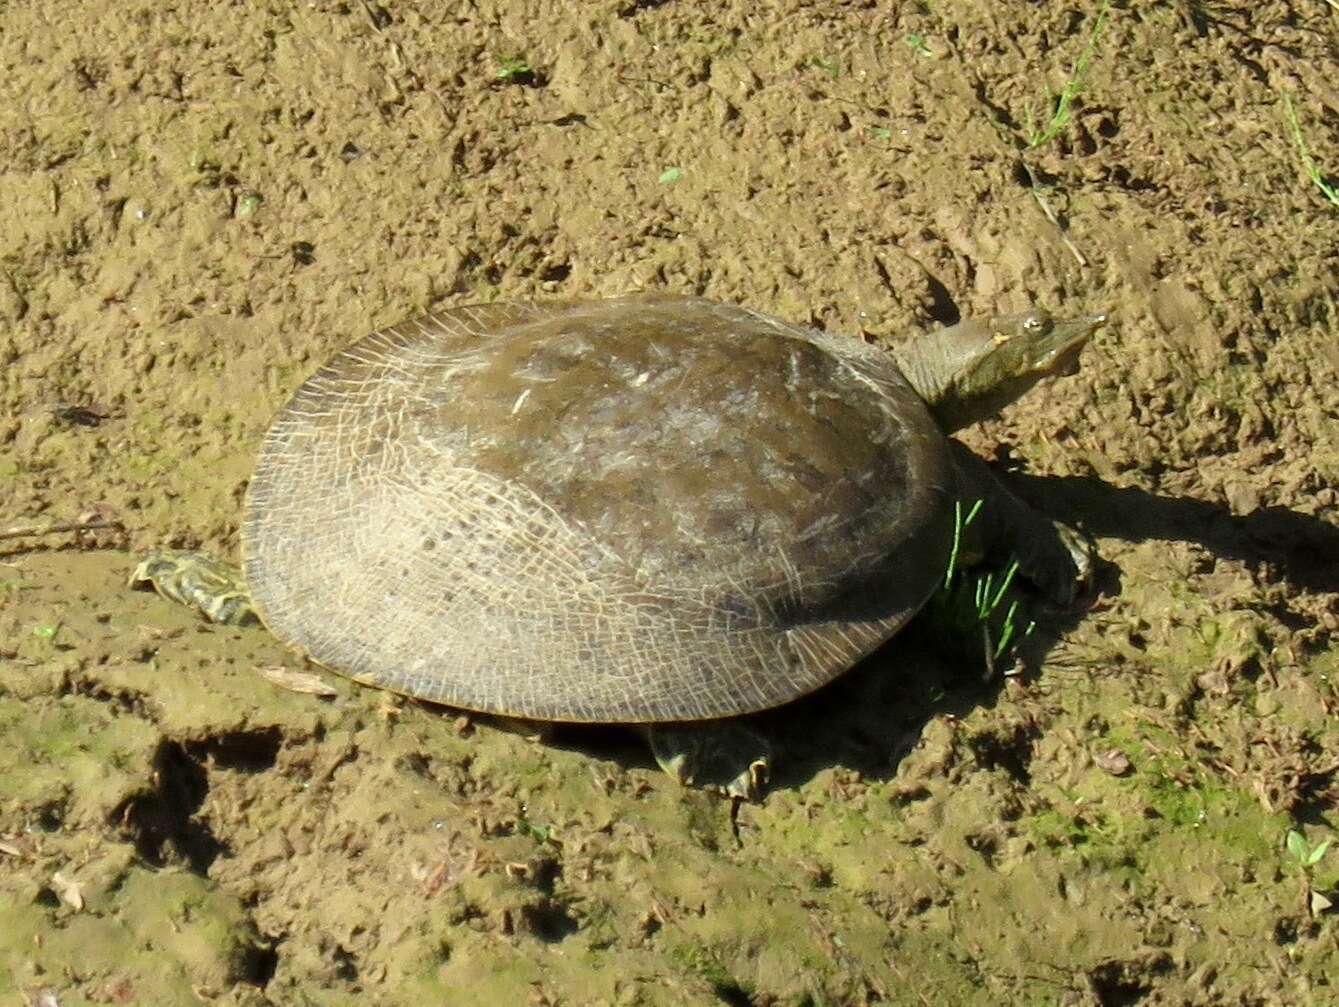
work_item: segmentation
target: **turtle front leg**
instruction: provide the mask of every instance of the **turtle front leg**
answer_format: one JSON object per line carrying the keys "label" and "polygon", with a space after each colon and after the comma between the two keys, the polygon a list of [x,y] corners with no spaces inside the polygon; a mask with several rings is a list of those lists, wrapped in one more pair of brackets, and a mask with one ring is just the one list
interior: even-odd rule
{"label": "turtle front leg", "polygon": [[195,609],[211,621],[224,624],[235,625],[258,620],[240,570],[208,556],[181,550],[162,550],[149,555],[138,564],[129,578],[128,585],[133,588],[145,584],[150,585],[164,597]]}
{"label": "turtle front leg", "polygon": [[984,462],[966,447],[954,441],[953,445],[959,480],[958,494],[964,508],[970,508],[978,499],[982,503],[966,533],[967,541],[976,545],[976,552],[1006,560],[1017,559],[1020,573],[1046,596],[1060,605],[1069,605],[1090,582],[1097,557],[1094,545],[1081,531],[1038,512],[1007,489]]}
{"label": "turtle front leg", "polygon": [[734,799],[753,801],[759,797],[769,778],[773,748],[765,738],[735,721],[718,720],[679,724],[646,724],[645,732],[654,756],[661,768],[684,786],[694,786],[720,793]]}

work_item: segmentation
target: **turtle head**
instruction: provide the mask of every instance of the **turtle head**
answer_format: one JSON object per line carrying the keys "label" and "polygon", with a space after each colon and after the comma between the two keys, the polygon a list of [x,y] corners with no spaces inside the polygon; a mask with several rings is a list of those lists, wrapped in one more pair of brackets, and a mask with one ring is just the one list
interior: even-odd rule
{"label": "turtle head", "polygon": [[899,368],[945,430],[952,432],[994,415],[1046,376],[1074,373],[1081,348],[1107,317],[1103,313],[1069,320],[1055,320],[1045,311],[1038,311],[980,321],[968,321],[917,337],[894,350]]}

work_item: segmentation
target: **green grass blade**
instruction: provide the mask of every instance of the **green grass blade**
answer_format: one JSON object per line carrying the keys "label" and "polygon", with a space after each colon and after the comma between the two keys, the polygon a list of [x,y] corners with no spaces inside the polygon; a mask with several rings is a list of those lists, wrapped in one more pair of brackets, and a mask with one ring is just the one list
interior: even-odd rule
{"label": "green grass blade", "polygon": [[1332,205],[1339,207],[1339,190],[1327,180],[1325,175],[1312,157],[1301,126],[1300,121],[1290,94],[1285,92],[1282,96],[1285,109],[1285,114],[1291,129],[1306,175]]}
{"label": "green grass blade", "polygon": [[[1081,92],[1110,8],[1110,0],[1103,0],[1087,42],[1069,77],[1055,101],[1055,106],[1051,118],[1043,129],[1029,128],[1028,148],[1036,148],[1052,140],[1067,128],[1071,121],[1071,105]],[[1030,121],[1033,117],[1029,106],[1028,115]]]}

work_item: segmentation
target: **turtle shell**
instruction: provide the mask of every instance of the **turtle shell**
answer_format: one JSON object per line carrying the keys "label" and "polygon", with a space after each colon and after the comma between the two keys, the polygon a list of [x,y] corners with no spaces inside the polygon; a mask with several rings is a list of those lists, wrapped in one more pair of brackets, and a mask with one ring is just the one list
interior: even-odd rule
{"label": "turtle shell", "polygon": [[245,571],[257,612],[276,636],[357,681],[466,709],[548,720],[598,722],[684,721],[742,714],[783,704],[832,680],[900,628],[935,590],[951,547],[953,470],[947,439],[889,356],[855,339],[834,337],[752,311],[695,298],[646,295],[556,306],[503,303],[457,308],[375,332],[336,356],[300,386],[267,433],[248,493],[243,531]]}

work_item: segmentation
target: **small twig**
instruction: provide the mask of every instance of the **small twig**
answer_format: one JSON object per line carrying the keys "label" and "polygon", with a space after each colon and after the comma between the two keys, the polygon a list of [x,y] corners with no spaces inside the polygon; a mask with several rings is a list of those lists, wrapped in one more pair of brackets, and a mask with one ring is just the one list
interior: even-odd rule
{"label": "small twig", "polygon": [[379,32],[384,28],[387,21],[386,15],[384,11],[380,12],[367,0],[360,0],[361,5],[370,23],[374,30]]}
{"label": "small twig", "polygon": [[985,660],[985,672],[982,677],[983,683],[988,683],[995,679],[997,672],[997,667],[995,657],[995,646],[992,640],[988,620],[983,617],[980,623],[981,628]]}
{"label": "small twig", "polygon": [[1056,228],[1063,242],[1081,267],[1087,267],[1089,263],[1085,256],[1070,237],[1067,231],[1061,224],[1057,216],[1041,193],[1040,186],[1030,166],[1024,161],[1023,166],[1029,178],[1031,191],[1043,212],[1048,219]]}
{"label": "small twig", "polygon": [[124,530],[122,523],[116,520],[99,518],[85,521],[65,522],[53,522],[42,524],[13,526],[6,529],[0,529],[0,540],[25,537],[39,537],[48,535],[106,529]]}
{"label": "small twig", "polygon": [[899,968],[894,960],[890,958],[888,963],[892,970],[902,982],[904,986],[915,991],[922,1004],[926,1007],[931,1007],[931,1002],[920,989],[918,985]]}

